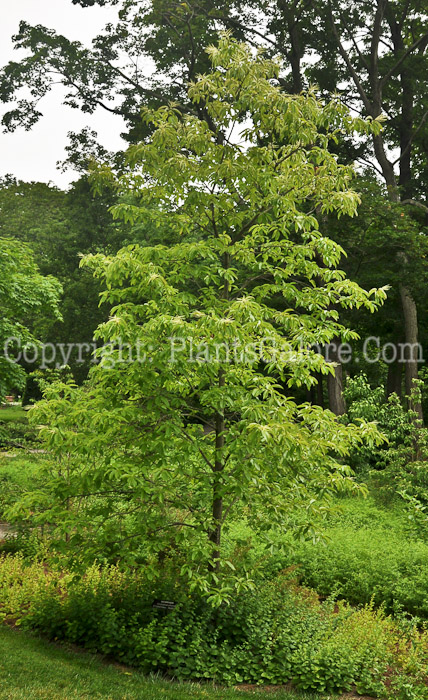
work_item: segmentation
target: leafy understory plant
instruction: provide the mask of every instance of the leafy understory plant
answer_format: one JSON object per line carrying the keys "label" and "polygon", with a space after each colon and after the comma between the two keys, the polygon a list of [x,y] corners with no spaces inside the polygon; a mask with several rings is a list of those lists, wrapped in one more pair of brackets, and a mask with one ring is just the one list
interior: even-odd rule
{"label": "leafy understory plant", "polygon": [[339,163],[328,147],[345,133],[380,131],[380,122],[353,118],[336,99],[323,106],[312,89],[305,95],[286,95],[278,84],[279,63],[252,53],[249,47],[223,34],[217,47],[208,48],[213,70],[188,87],[195,111],[182,115],[173,104],[143,115],[154,131],[149,140],[128,149],[128,171],[118,176],[102,165],[95,166],[92,178],[98,190],[108,181],[125,201],[112,208],[114,216],[136,224],[148,221],[179,235],[179,244],[125,247],[116,256],[90,255],[82,261],[106,286],[101,300],[113,306],[109,321],[99,327],[96,335],[105,345],[84,389],[66,383],[53,386],[33,412],[33,420],[47,426],[41,431],[50,449],[59,456],[69,455],[66,471],[51,480],[50,492],[35,494],[44,511],[38,519],[56,523],[59,534],[68,533],[71,547],[82,545],[90,557],[106,555],[143,563],[155,574],[165,556],[180,563],[182,574],[217,605],[251,581],[222,556],[222,532],[232,518],[244,515],[259,534],[281,524],[290,509],[306,509],[305,530],[311,531],[313,521],[337,489],[358,489],[344,460],[352,447],[364,441],[371,443],[381,440],[373,423],[343,426],[331,412],[293,400],[293,388],[313,384],[315,373],[333,371],[314,347],[342,337],[346,342],[358,336],[339,322],[339,307],[364,307],[374,312],[385,297],[384,289],[366,292],[337,269],[343,250],[319,231],[317,213],[355,214],[359,198],[350,188],[353,170]]}

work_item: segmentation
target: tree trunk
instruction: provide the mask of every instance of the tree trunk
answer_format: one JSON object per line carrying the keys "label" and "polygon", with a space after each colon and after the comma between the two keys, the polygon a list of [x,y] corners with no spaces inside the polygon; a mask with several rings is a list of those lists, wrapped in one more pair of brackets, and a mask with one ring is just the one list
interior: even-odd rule
{"label": "tree trunk", "polygon": [[403,70],[401,74],[402,96],[402,109],[400,125],[400,168],[399,183],[401,200],[413,197],[413,188],[411,164],[411,156],[412,154],[411,143],[413,131],[414,92],[412,78],[408,70]]}
{"label": "tree trunk", "polygon": [[[390,196],[393,201],[398,201],[403,198],[411,198],[413,193],[412,170],[412,141],[414,126],[414,99],[415,95],[414,74],[410,67],[404,63],[400,71],[401,95],[401,118],[399,122],[400,148],[399,171],[399,185],[401,191],[390,192]],[[405,284],[401,283],[399,288],[404,324],[405,340],[404,357],[400,358],[404,362],[405,372],[405,394],[410,397],[415,382],[418,378],[418,359],[419,353],[417,307],[410,290]],[[387,8],[387,19],[390,27],[395,56],[398,61],[405,48],[405,44],[402,34],[403,23],[398,21],[393,12],[390,3]],[[422,407],[419,401],[413,402],[409,400],[409,408],[415,411],[418,420],[423,421]],[[407,264],[407,255],[402,251],[397,257],[404,269]]]}
{"label": "tree trunk", "polygon": [[[225,441],[224,436],[225,424],[224,413],[216,413],[215,426],[216,435],[215,440],[215,459],[213,473],[213,492],[212,515],[212,528],[209,537],[210,542],[214,545],[212,555],[212,563],[210,567],[211,571],[219,571],[220,565],[220,552],[223,506],[222,483],[222,473],[224,469],[224,447]],[[220,368],[218,378],[218,387],[223,388],[225,384],[225,371]]]}
{"label": "tree trunk", "polygon": [[[405,371],[405,385],[406,395],[410,397],[416,381],[418,378],[418,363],[419,355],[418,332],[417,310],[415,302],[409,290],[405,285],[400,284],[400,295],[403,313],[405,334],[405,342],[403,356]],[[418,420],[423,421],[422,407],[419,401],[411,401],[409,398],[409,408],[416,412]]]}
{"label": "tree trunk", "polygon": [[[400,138],[400,154],[399,165],[400,171],[398,182],[394,168],[394,163],[388,154],[383,134],[373,134],[373,144],[375,156],[381,170],[387,187],[389,199],[397,204],[400,200],[399,186],[408,198],[412,193],[412,136],[414,132],[414,87],[413,83],[414,77],[411,67],[405,60],[405,42],[402,35],[404,23],[409,17],[411,6],[407,3],[403,13],[399,6],[385,0],[377,0],[371,30],[370,55],[366,63],[371,92],[367,91],[349,54],[339,35],[332,11],[330,13],[331,27],[340,53],[368,114],[375,119],[383,112],[383,90],[386,77],[379,73],[379,49],[382,32],[382,24],[385,18],[389,25],[394,49],[394,58],[399,72],[401,84],[401,112],[398,125]],[[407,286],[400,284],[400,293],[404,322],[405,339],[408,355],[405,367],[406,393],[410,392],[418,375],[417,360],[415,356],[418,331],[416,304]],[[425,35],[421,35],[418,45],[421,50],[425,50],[427,39]],[[418,417],[422,418],[422,407],[418,405],[414,407]],[[397,255],[406,263],[406,258],[404,252]],[[390,82],[392,75],[387,73]],[[332,383],[329,379],[329,388]]]}
{"label": "tree trunk", "polygon": [[[218,410],[215,416],[215,453],[213,469],[212,514],[212,525],[209,534],[209,541],[213,544],[212,561],[209,567],[211,571],[218,572],[221,564],[220,553],[222,527],[223,509],[223,474],[225,466],[225,458],[224,454],[225,440],[225,416],[224,409]],[[217,385],[220,390],[224,389],[226,382],[226,372],[221,366],[218,371],[218,378]],[[221,297],[226,300],[229,298],[229,282],[225,279]],[[229,269],[230,265],[230,255],[226,251],[223,256],[223,265],[224,269]]]}
{"label": "tree trunk", "polygon": [[290,43],[290,50],[286,51],[285,56],[291,68],[291,85],[288,85],[288,90],[295,94],[300,93],[303,89],[303,80],[302,76],[301,63],[304,53],[304,48],[302,48],[302,41],[301,28],[296,13],[295,8],[291,7],[289,2],[283,0],[279,0],[278,4],[278,8],[282,14],[284,22],[288,32],[288,36]]}
{"label": "tree trunk", "polygon": [[306,401],[311,404],[315,404],[316,403],[315,394],[315,388],[316,387],[312,386],[310,388],[306,390]]}
{"label": "tree trunk", "polygon": [[323,382],[323,375],[319,372],[317,376],[318,377],[318,381],[316,387],[316,404],[323,408],[324,408]]}
{"label": "tree trunk", "polygon": [[312,404],[324,407],[323,388],[323,383],[322,379],[323,375],[320,373],[316,373],[316,384],[312,385],[307,391],[307,401]]}
{"label": "tree trunk", "polygon": [[327,383],[329,406],[330,410],[336,415],[343,415],[346,411],[346,406],[343,394],[343,372],[342,365],[339,361],[339,355],[338,351],[340,344],[340,340],[336,339],[331,344],[326,346],[328,353],[328,361],[335,364],[334,375],[330,373],[327,376]]}

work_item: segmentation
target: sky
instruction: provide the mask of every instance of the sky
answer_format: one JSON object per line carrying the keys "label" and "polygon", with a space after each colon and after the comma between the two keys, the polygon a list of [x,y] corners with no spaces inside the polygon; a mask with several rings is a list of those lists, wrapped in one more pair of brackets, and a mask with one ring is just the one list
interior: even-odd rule
{"label": "sky", "polygon": [[[76,179],[76,174],[73,170],[63,174],[56,167],[56,163],[66,157],[65,147],[68,142],[67,135],[69,131],[77,132],[87,125],[98,131],[101,143],[109,150],[118,150],[124,147],[124,142],[120,137],[123,125],[121,118],[107,113],[100,108],[93,115],[83,114],[77,110],[61,105],[62,90],[60,85],[43,99],[39,106],[44,115],[30,132],[20,128],[13,133],[4,134],[0,129],[0,177],[9,174],[26,181],[52,182],[62,188],[66,188],[70,182]],[[110,21],[114,21],[117,16],[117,8],[107,7],[101,8],[97,6],[85,9],[72,5],[71,0],[1,0],[0,45],[0,67],[12,60],[18,60],[20,54],[13,47],[11,36],[17,32],[20,20],[25,20],[32,24],[40,24],[56,30],[73,40],[78,40],[89,46],[92,38]],[[6,112],[5,105],[0,103],[0,114]]]}

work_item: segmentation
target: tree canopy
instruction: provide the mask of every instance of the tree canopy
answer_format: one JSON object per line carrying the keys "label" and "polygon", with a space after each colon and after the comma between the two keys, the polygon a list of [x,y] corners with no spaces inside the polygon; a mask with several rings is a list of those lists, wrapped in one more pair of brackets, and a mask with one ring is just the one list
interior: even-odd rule
{"label": "tree canopy", "polygon": [[[55,481],[56,505],[43,516],[58,523],[58,532],[73,532],[70,541],[74,548],[84,541],[85,552],[117,551],[119,556],[135,557],[135,537],[144,542],[145,562],[171,546],[183,560],[183,572],[218,601],[228,594],[218,576],[226,572],[220,537],[231,513],[245,513],[259,532],[281,521],[291,508],[308,508],[306,528],[310,528],[311,514],[330,493],[355,485],[343,460],[355,443],[380,439],[373,424],[343,426],[331,412],[309,404],[298,405],[290,394],[293,388],[314,383],[314,372],[329,373],[332,369],[315,347],[337,337],[349,340],[357,336],[340,322],[337,307],[365,307],[373,312],[385,298],[384,290],[364,291],[338,268],[343,249],[320,232],[315,210],[353,215],[359,199],[350,188],[352,169],[340,163],[327,147],[341,131],[366,133],[381,128],[378,122],[353,118],[338,101],[323,106],[313,94],[295,96],[284,93],[278,84],[279,65],[226,36],[208,52],[213,68],[189,87],[189,99],[197,105],[201,100],[216,127],[215,132],[198,115],[182,115],[173,105],[145,114],[155,130],[151,139],[128,149],[128,173],[118,177],[101,165],[92,176],[98,188],[107,182],[121,195],[132,195],[137,203],[119,203],[112,209],[115,217],[136,222],[149,219],[156,225],[163,224],[180,237],[176,245],[127,246],[111,257],[100,254],[87,256],[82,263],[104,282],[103,300],[113,306],[110,320],[100,326],[96,334],[106,344],[86,387],[54,386],[35,410],[36,420],[49,426],[44,433],[50,448],[62,455],[70,453],[66,478]],[[74,517],[85,518],[69,505],[85,494],[89,516],[84,529],[73,530]],[[134,540],[134,548],[126,553],[128,539]],[[132,512],[131,522],[122,516]]]}
{"label": "tree canopy", "polygon": [[[315,83],[324,100],[336,92],[341,102],[363,116],[374,118],[385,116],[384,130],[352,138],[343,134],[336,145],[330,145],[345,163],[355,162],[385,182],[387,198],[394,202],[402,202],[408,210],[408,215],[424,227],[427,210],[427,67],[428,23],[421,0],[370,0],[358,3],[329,0],[314,3],[303,0],[282,0],[267,4],[257,0],[229,0],[214,4],[201,0],[178,2],[167,0],[129,0],[84,2],[75,3],[84,8],[97,4],[118,6],[118,20],[105,27],[88,48],[48,28],[23,22],[15,39],[15,46],[26,50],[26,57],[5,66],[0,76],[0,99],[8,105],[2,119],[5,129],[12,130],[19,126],[30,128],[42,115],[43,97],[60,81],[66,89],[65,103],[89,113],[100,107],[125,118],[127,139],[133,144],[149,135],[154,126],[140,119],[141,107],[156,108],[173,100],[182,113],[195,114],[215,128],[202,100],[196,104],[188,100],[187,83],[209,67],[204,47],[214,40],[219,29],[226,29],[255,47],[263,46],[269,55],[280,55],[284,62],[279,81],[284,91],[297,94]],[[402,341],[414,348],[424,334],[418,317],[422,308],[408,282],[411,260],[418,252],[397,250],[394,295],[396,301],[394,312],[401,320],[396,325],[395,345]],[[89,153],[105,159],[106,153],[95,134],[86,128],[79,134],[72,134],[67,163],[79,168],[86,167]],[[418,378],[418,364],[413,356],[404,366],[407,391]],[[23,85],[31,85],[31,98],[22,92]],[[339,400],[338,413],[344,410],[344,402]],[[342,393],[339,383],[334,394]]]}
{"label": "tree canopy", "polygon": [[30,249],[24,243],[0,237],[0,301],[2,309],[2,316],[0,322],[0,342],[3,352],[0,358],[0,399],[4,398],[5,394],[22,389],[25,383],[25,372],[22,366],[14,361],[16,353],[30,344],[38,344],[37,338],[32,331],[38,325],[42,327],[49,315],[59,319],[58,301],[62,290],[58,281],[50,276],[44,277],[39,272]]}

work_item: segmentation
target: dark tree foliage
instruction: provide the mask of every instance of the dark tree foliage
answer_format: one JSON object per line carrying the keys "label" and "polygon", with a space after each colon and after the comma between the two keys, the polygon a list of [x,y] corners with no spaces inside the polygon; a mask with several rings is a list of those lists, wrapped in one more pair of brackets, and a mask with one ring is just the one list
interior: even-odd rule
{"label": "dark tree foliage", "polygon": [[[2,121],[5,129],[30,128],[42,117],[43,97],[60,81],[66,89],[65,103],[88,113],[100,107],[125,119],[125,138],[132,143],[148,137],[151,128],[141,121],[141,106],[155,108],[172,100],[184,114],[192,114],[206,120],[211,129],[217,130],[202,101],[192,106],[187,97],[187,85],[209,67],[205,47],[217,41],[218,31],[226,29],[255,47],[263,47],[268,55],[280,55],[286,64],[280,78],[284,91],[298,93],[315,82],[324,98],[337,91],[344,103],[360,114],[376,118],[383,113],[386,117],[383,133],[356,140],[344,137],[334,148],[341,162],[357,162],[385,183],[384,197],[394,204],[403,203],[421,231],[426,223],[428,178],[428,21],[423,0],[366,0],[356,3],[351,0],[278,0],[268,3],[258,0],[221,0],[215,4],[206,0],[71,0],[82,8],[108,5],[118,7],[118,20],[106,26],[88,48],[41,25],[31,26],[23,21],[14,40],[16,47],[26,51],[25,57],[4,67],[0,75],[0,100],[7,105]],[[396,327],[396,343],[402,338],[413,343],[418,337],[418,325],[407,323],[410,317],[415,320],[421,312],[420,296],[411,280],[412,261],[418,253],[407,245],[395,247],[394,282],[390,295],[396,302],[394,314],[401,319]],[[97,144],[97,134],[87,129],[78,134],[72,134],[67,164],[85,171],[88,154],[114,163],[114,157]],[[408,364],[407,385],[417,377],[417,366]],[[338,230],[338,239],[346,243],[346,230]],[[31,95],[21,89],[29,85]],[[388,243],[383,249],[393,252]]]}
{"label": "dark tree foliage", "polygon": [[[86,178],[79,179],[67,193],[44,183],[24,183],[7,176],[0,184],[0,236],[9,239],[17,239],[30,245],[34,253],[36,263],[43,275],[53,275],[62,283],[63,293],[60,305],[63,321],[52,319],[42,327],[38,321],[37,335],[45,342],[60,343],[92,343],[95,329],[106,317],[107,311],[99,306],[99,284],[88,271],[79,269],[81,255],[103,251],[115,252],[122,245],[127,227],[120,227],[112,221],[108,208],[114,199],[109,192],[103,197],[94,197]],[[90,352],[85,354],[85,363],[76,362],[78,351],[73,351],[70,362],[76,378],[80,380],[87,374]],[[35,366],[26,368],[34,370]]]}

